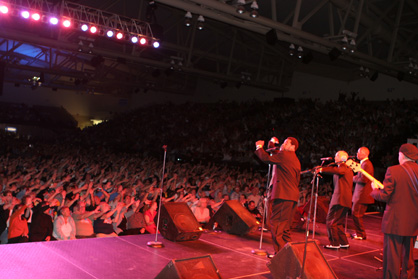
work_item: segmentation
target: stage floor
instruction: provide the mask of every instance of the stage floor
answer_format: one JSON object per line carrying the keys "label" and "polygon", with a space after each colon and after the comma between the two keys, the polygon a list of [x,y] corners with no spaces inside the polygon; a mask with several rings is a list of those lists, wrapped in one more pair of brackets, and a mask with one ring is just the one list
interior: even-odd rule
{"label": "stage floor", "polygon": [[[266,265],[269,261],[268,257],[252,254],[252,249],[259,249],[260,231],[243,236],[232,235],[224,232],[215,232],[207,231],[197,241],[175,242],[164,239],[160,234],[157,239],[164,244],[165,248],[152,248],[147,246],[147,242],[155,240],[155,235],[143,235],[96,239],[83,239],[79,240],[0,245],[0,260],[2,264],[0,271],[0,278],[69,278],[73,279],[96,278],[154,278],[173,259],[186,259],[210,255],[222,278],[274,278]],[[383,236],[380,230],[381,214],[370,214],[365,217],[368,239],[362,241],[350,240],[350,249],[330,250],[322,248],[328,241],[324,224],[317,223],[315,238],[324,256],[339,279],[355,279],[382,278],[382,262]],[[262,248],[272,252],[270,232],[264,233]],[[298,242],[305,240],[306,231],[293,231],[293,241]],[[352,222],[349,217],[347,233],[352,233]],[[308,238],[312,239],[312,231]]]}

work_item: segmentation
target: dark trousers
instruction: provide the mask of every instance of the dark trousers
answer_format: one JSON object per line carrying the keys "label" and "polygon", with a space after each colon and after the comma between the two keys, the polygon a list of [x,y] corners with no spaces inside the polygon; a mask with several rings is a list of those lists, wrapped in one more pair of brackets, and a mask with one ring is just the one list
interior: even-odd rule
{"label": "dark trousers", "polygon": [[402,236],[390,234],[384,234],[383,269],[383,279],[393,279],[397,278],[406,279],[411,279],[415,278],[415,266],[413,256],[413,252],[416,236]]}
{"label": "dark trousers", "polygon": [[282,249],[286,243],[291,241],[291,237],[290,232],[291,226],[297,207],[297,203],[294,201],[284,200],[278,199],[274,199],[271,203],[271,210],[270,219],[271,231],[274,249],[276,253]]}
{"label": "dark trousers", "polygon": [[363,219],[363,217],[367,209],[367,204],[355,203],[354,203],[352,207],[352,218],[353,220],[356,233],[356,235],[361,237],[366,238],[366,232],[364,228]]}
{"label": "dark trousers", "polygon": [[347,245],[348,243],[344,228],[346,214],[350,208],[339,205],[333,205],[329,210],[326,219],[326,225],[329,239],[331,245],[337,246],[341,244],[342,245]]}

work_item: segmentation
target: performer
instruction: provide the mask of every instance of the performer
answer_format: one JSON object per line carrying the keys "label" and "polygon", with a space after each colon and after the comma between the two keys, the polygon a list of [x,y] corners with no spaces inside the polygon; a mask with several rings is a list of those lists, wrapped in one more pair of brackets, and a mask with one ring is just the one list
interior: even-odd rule
{"label": "performer", "polygon": [[344,229],[344,224],[346,213],[350,210],[352,201],[353,172],[345,163],[348,158],[348,154],[344,151],[338,151],[335,156],[335,162],[338,166],[330,166],[317,169],[320,173],[333,174],[333,178],[334,190],[329,207],[328,213],[326,219],[326,225],[330,244],[323,247],[329,249],[349,248],[349,244]]}
{"label": "performer", "polygon": [[417,180],[418,170],[418,165],[414,161],[418,160],[418,148],[411,144],[404,144],[400,147],[398,157],[399,165],[392,166],[387,169],[383,183],[385,189],[379,189],[373,182],[372,185],[373,190],[371,194],[375,199],[386,203],[386,207],[384,213],[382,221],[382,232],[384,233],[383,270],[383,278],[406,278],[411,279],[415,277],[415,268],[413,256],[414,243],[418,232],[418,184]]}
{"label": "performer", "polygon": [[[353,181],[355,184],[354,194],[353,195],[352,216],[356,233],[352,235],[353,239],[358,240],[364,240],[367,238],[366,233],[363,222],[363,217],[367,209],[368,204],[374,204],[374,199],[370,195],[372,190],[371,185],[371,181],[360,172],[355,176],[354,175]],[[357,153],[357,157],[360,161],[362,170],[363,169],[372,176],[374,175],[374,170],[372,162],[370,161],[368,157],[370,153],[369,149],[366,147],[360,147]]]}
{"label": "performer", "polygon": [[272,178],[273,186],[269,203],[271,207],[270,219],[271,231],[274,249],[276,254],[286,243],[291,241],[290,228],[297,207],[297,203],[299,196],[299,191],[298,187],[300,179],[301,166],[295,152],[298,148],[298,141],[292,137],[288,137],[279,148],[279,152],[270,156],[263,148],[264,141],[257,141],[255,154],[265,163],[274,164],[276,167],[273,172]]}

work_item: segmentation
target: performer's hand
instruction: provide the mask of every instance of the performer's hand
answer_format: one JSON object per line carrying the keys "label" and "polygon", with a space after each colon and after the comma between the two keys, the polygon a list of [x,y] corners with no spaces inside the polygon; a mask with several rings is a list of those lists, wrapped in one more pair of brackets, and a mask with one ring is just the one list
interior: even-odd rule
{"label": "performer's hand", "polygon": [[372,181],[371,186],[373,190],[378,189],[379,189],[379,186],[374,183],[374,181]]}
{"label": "performer's hand", "polygon": [[256,147],[256,149],[263,148],[264,144],[264,141],[262,140],[260,140],[255,143]]}

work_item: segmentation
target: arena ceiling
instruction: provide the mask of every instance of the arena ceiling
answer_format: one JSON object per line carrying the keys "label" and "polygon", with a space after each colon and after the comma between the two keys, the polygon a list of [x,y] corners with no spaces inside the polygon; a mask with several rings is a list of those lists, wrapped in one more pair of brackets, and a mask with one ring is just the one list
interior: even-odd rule
{"label": "arena ceiling", "polygon": [[[72,1],[11,0],[1,2],[12,7],[9,15],[1,15],[0,20],[0,53],[4,68],[4,81],[17,85],[44,86],[57,90],[67,89],[96,94],[132,94],[150,90],[156,90],[181,94],[192,94],[196,87],[197,80],[201,78],[212,81],[221,87],[242,85],[282,92],[288,91],[295,70],[346,81],[364,78],[375,80],[383,73],[407,82],[418,83],[417,47],[418,43],[418,2],[414,0],[296,0],[258,0],[258,17],[251,17],[254,6],[253,0],[135,0],[86,0]],[[150,37],[158,39],[161,45],[158,49],[133,44],[128,41],[115,41],[99,35],[80,31],[78,27],[66,29],[49,26],[47,23],[24,21],[12,10],[23,7],[49,14],[54,13],[64,15],[69,8],[78,11],[93,23],[97,15],[125,20],[133,19]],[[41,77],[42,84],[32,82],[33,76]],[[243,6],[244,13],[237,13],[238,6]],[[190,22],[190,27],[184,26],[187,18]],[[203,25],[203,30],[198,30],[198,25]],[[72,16],[77,17],[77,12],[73,12]]]}

